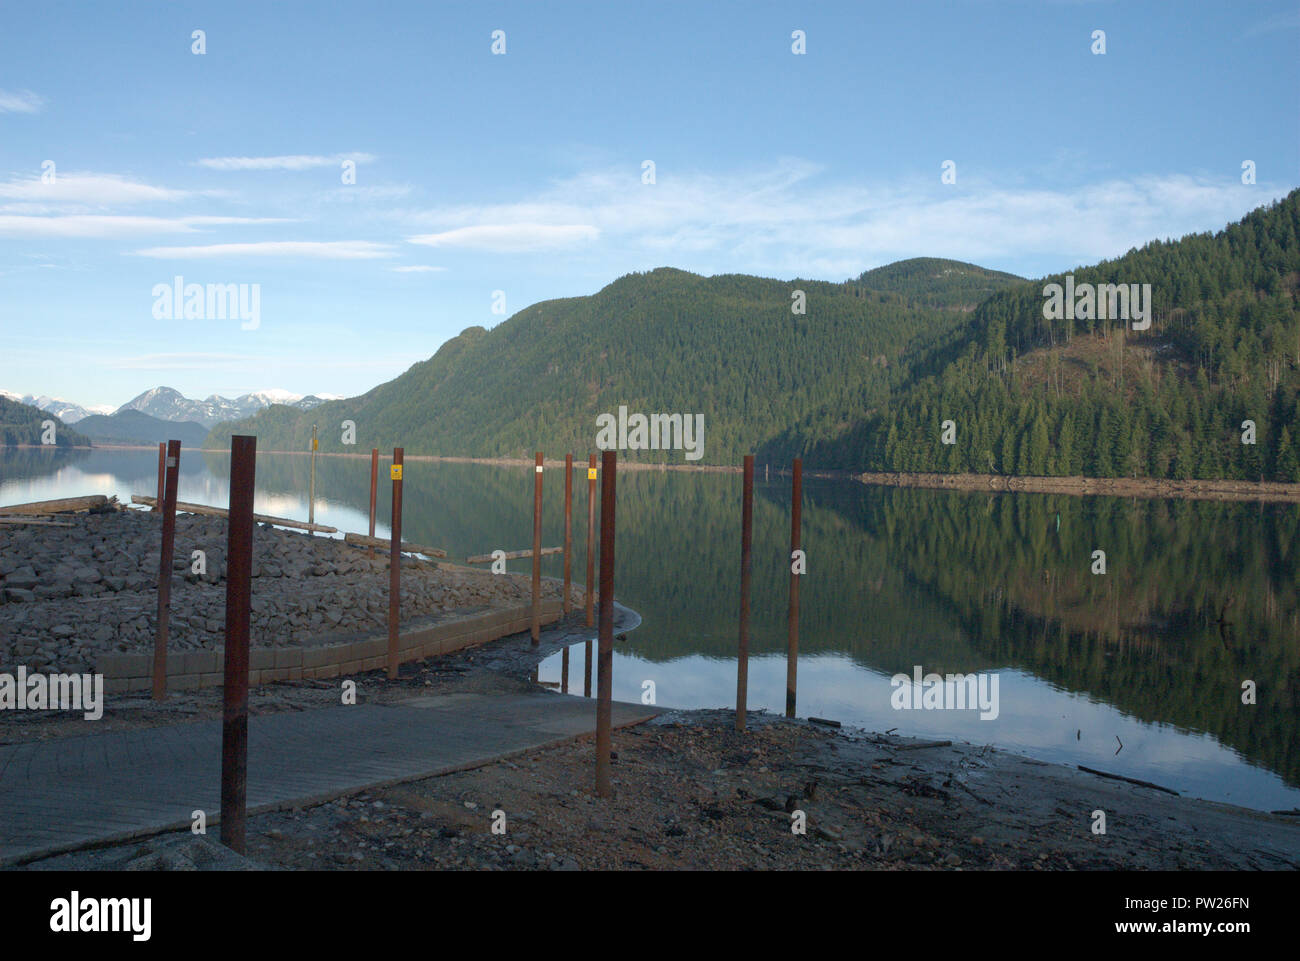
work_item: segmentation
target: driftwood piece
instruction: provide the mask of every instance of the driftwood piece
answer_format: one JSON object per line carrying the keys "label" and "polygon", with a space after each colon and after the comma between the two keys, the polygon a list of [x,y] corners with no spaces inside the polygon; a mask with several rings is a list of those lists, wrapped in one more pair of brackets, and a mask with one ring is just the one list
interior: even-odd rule
{"label": "driftwood piece", "polygon": [[952,744],[951,740],[934,741],[896,745],[896,750],[902,751],[915,750],[951,746]]}
{"label": "driftwood piece", "polygon": [[[506,560],[532,557],[531,549],[505,552],[504,556]],[[472,564],[490,562],[497,559],[491,554],[469,556],[466,562]],[[541,549],[541,556],[563,553],[563,547],[549,547]]]}
{"label": "driftwood piece", "polygon": [[[356,533],[346,533],[344,537],[345,542],[354,546],[371,547],[385,549],[391,549],[391,539],[384,539]],[[445,550],[414,544],[403,541],[401,545],[401,553],[421,554],[434,557],[444,558],[448,555]]]}
{"label": "driftwood piece", "polygon": [[69,511],[80,511],[107,505],[108,496],[100,494],[27,503],[23,504],[0,506],[0,512],[6,515],[43,515]]}

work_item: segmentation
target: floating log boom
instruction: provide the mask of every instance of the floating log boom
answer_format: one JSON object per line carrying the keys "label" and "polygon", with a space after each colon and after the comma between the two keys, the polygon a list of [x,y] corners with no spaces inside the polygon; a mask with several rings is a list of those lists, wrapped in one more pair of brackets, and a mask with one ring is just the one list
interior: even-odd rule
{"label": "floating log boom", "polygon": [[[254,522],[271,524],[277,526],[306,530],[319,533],[338,533],[338,528],[267,515],[253,514]],[[177,502],[176,511],[225,518],[229,514],[226,509],[185,502]],[[158,499],[150,496],[132,495],[132,503],[153,507]]]}

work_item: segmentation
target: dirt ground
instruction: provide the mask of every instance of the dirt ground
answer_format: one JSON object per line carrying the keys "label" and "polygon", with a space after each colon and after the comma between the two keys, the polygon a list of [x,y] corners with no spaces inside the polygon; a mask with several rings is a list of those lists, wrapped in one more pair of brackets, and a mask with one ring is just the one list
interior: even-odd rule
{"label": "dirt ground", "polygon": [[[307,807],[249,817],[247,859],[235,858],[209,838],[183,834],[63,855],[30,864],[28,869],[64,869],[511,870],[1109,870],[1300,869],[1300,824],[1289,818],[1183,798],[982,747],[961,744],[941,746],[751,713],[748,732],[737,733],[731,711],[674,712],[613,734],[613,798],[594,794],[594,743],[585,739],[531,752],[466,771],[406,783]],[[442,683],[445,691],[485,682],[483,677]],[[1106,834],[1092,833],[1097,809],[1106,813]],[[498,675],[495,684],[521,683]]]}

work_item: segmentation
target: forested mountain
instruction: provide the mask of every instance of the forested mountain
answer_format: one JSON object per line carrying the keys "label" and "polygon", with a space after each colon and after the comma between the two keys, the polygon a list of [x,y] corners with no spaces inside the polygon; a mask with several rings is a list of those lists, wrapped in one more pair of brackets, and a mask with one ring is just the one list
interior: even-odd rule
{"label": "forested mountain", "polygon": [[45,431],[41,424],[46,421],[54,421],[54,446],[63,447],[79,446],[90,447],[90,439],[63,423],[58,417],[39,408],[0,397],[0,446],[23,445],[40,445]]}
{"label": "forested mountain", "polygon": [[[1300,190],[1220,231],[1150,243],[1117,259],[1071,271],[1071,284],[1150,284],[1150,324],[1116,319],[1046,319],[1044,287],[1067,283],[1065,274],[1032,281],[962,263],[921,257],[871,270],[844,284],[728,275],[707,278],[668,268],[623,277],[593,296],[540,302],[489,331],[473,326],[443,345],[435,356],[361,397],[324,404],[309,413],[278,406],[211,431],[207,446],[226,447],[231,433],[256,433],[262,449],[306,450],[313,422],[321,425],[321,450],[343,452],[403,445],[411,453],[477,456],[525,456],[536,450],[583,453],[595,449],[596,417],[604,412],[704,414],[704,464],[733,464],[750,451],[773,463],[801,454],[811,468],[1300,480],[1296,428],[1300,367]],[[682,463],[682,452],[624,451],[621,457]],[[356,446],[343,446],[341,423],[356,423]],[[944,421],[952,421],[951,445],[941,438]],[[807,312],[792,310],[802,291]]]}
{"label": "forested mountain", "polygon": [[[596,449],[596,416],[626,406],[629,412],[704,414],[704,463],[733,463],[794,422],[831,403],[844,414],[868,410],[887,399],[901,377],[900,359],[958,327],[966,315],[960,309],[930,308],[895,292],[866,290],[862,285],[724,275],[709,278],[666,268],[620,278],[593,296],[538,303],[488,331],[475,326],[444,344],[434,357],[359,398],[323,404],[309,414],[277,406],[246,420],[216,427],[207,445],[227,447],[231,433],[255,432],[263,449],[307,449],[313,422],[321,425],[321,450],[339,451],[403,445],[408,452],[482,456],[526,456],[537,450],[582,453]],[[643,451],[622,454],[644,460],[683,462],[683,452]],[[356,447],[344,447],[340,425],[345,419],[357,423]],[[1002,286],[1009,276],[984,272],[987,284]]]}
{"label": "forested mountain", "polygon": [[195,422],[161,420],[134,408],[124,408],[113,415],[91,415],[78,423],[78,429],[98,443],[123,445],[154,444],[173,439],[181,440],[183,448],[201,447],[208,432],[207,428]]}
{"label": "forested mountain", "polygon": [[[985,300],[954,335],[914,363],[919,382],[834,437],[793,428],[764,451],[774,458],[798,449],[818,465],[885,470],[1000,473],[1004,474],[1231,478],[1300,481],[1297,453],[1297,408],[1300,385],[1300,190],[1280,202],[1257,210],[1222,231],[1153,242],[1118,259],[1072,271],[1073,284],[1151,284],[1152,316],[1147,330],[1127,329],[1123,320],[1046,320],[1044,286],[1065,283],[1065,274],[1009,287]],[[954,421],[955,444],[940,443],[943,421]],[[1243,443],[1245,420],[1255,423],[1255,444]]]}
{"label": "forested mountain", "polygon": [[972,310],[994,293],[1012,283],[1023,282],[1023,278],[1007,273],[989,270],[976,265],[938,258],[913,258],[866,271],[854,282],[854,286],[866,290],[897,293],[917,303],[937,307],[951,307]]}

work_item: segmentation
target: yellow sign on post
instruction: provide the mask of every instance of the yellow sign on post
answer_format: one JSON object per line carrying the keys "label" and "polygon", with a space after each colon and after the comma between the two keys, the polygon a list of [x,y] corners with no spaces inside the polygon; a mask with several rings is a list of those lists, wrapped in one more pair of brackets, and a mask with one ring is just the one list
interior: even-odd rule
{"label": "yellow sign on post", "polygon": [[403,465],[391,465],[390,469],[391,479],[394,480],[403,480]]}
{"label": "yellow sign on post", "polygon": [[318,450],[318,438],[313,437],[312,442],[313,447],[313,451]]}
{"label": "yellow sign on post", "polygon": [[593,480],[597,479],[597,469],[595,468],[589,467],[587,471],[587,476],[588,480]]}

